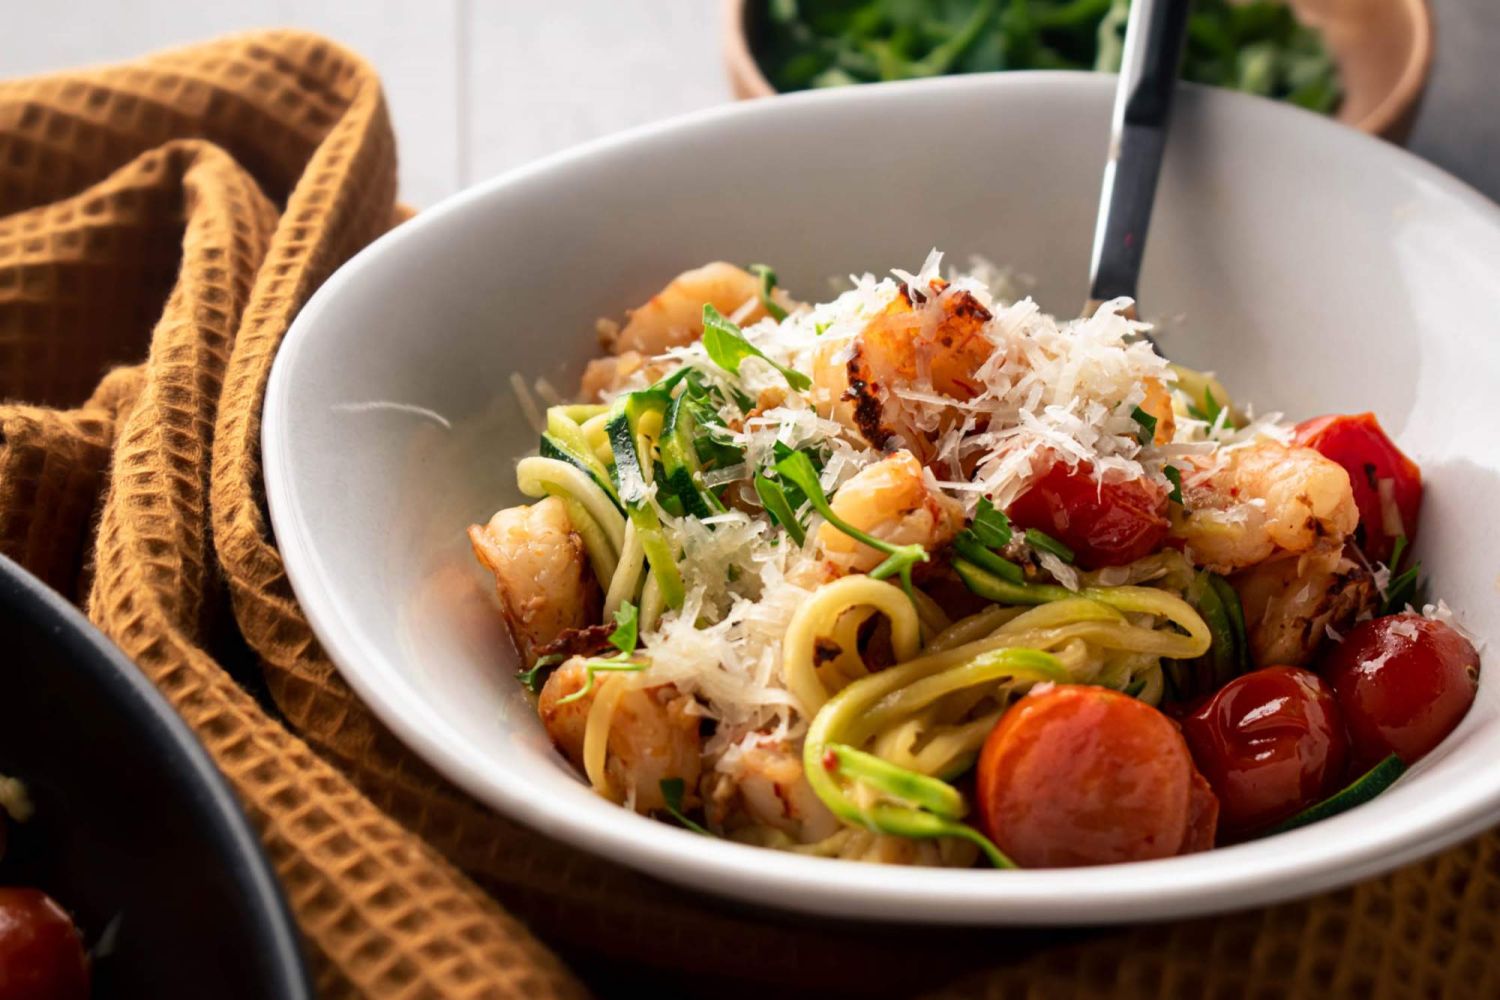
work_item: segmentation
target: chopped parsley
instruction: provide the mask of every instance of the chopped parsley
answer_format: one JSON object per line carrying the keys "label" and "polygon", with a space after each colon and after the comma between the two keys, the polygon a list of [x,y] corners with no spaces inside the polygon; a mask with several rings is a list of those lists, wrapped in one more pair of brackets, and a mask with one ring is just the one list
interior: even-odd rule
{"label": "chopped parsley", "polygon": [[1169,500],[1180,505],[1184,503],[1182,491],[1182,479],[1180,470],[1173,466],[1169,465],[1164,468],[1164,474],[1173,487],[1168,496]]}
{"label": "chopped parsley", "polygon": [[737,374],[743,359],[753,356],[764,360],[782,374],[792,389],[801,392],[811,388],[811,379],[806,375],[774,362],[746,339],[738,326],[723,316],[711,303],[705,303],[703,310],[704,331],[702,341],[705,351],[714,363],[730,373]]}
{"label": "chopped parsley", "polygon": [[1010,543],[1013,535],[1013,529],[1007,516],[1003,511],[996,509],[988,498],[981,498],[970,529],[982,544],[992,549],[1001,549]]}
{"label": "chopped parsley", "polygon": [[1137,437],[1142,447],[1148,446],[1154,442],[1158,419],[1139,406],[1135,406],[1132,416],[1139,426]]}

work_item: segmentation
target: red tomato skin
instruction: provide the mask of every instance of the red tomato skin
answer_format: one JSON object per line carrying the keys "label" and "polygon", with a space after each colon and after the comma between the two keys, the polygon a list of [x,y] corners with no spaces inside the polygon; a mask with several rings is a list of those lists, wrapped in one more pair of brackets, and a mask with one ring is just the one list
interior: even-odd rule
{"label": "red tomato skin", "polygon": [[1182,719],[1182,731],[1199,771],[1206,777],[1219,802],[1222,833],[1231,838],[1253,833],[1287,818],[1338,790],[1344,782],[1349,751],[1341,715],[1332,689],[1311,671],[1289,666],[1272,666],[1238,677],[1199,704]]}
{"label": "red tomato skin", "polygon": [[1350,477],[1364,535],[1363,550],[1372,560],[1389,561],[1397,539],[1385,532],[1383,506],[1379,496],[1378,481],[1389,478],[1393,483],[1393,497],[1409,542],[1414,540],[1418,526],[1423,491],[1420,470],[1387,436],[1372,413],[1355,415],[1329,415],[1304,421],[1296,427],[1295,444],[1312,448],[1343,467]]}
{"label": "red tomato skin", "polygon": [[89,967],[81,938],[70,917],[49,897],[38,890],[22,888],[0,888],[0,1000],[86,1000],[89,992]]}
{"label": "red tomato skin", "polygon": [[1038,529],[1058,539],[1074,551],[1078,564],[1087,569],[1124,565],[1157,551],[1165,541],[1170,525],[1166,515],[1168,502],[1165,492],[1144,479],[1101,483],[1093,477],[1091,464],[1083,463],[1074,466],[1058,461],[1011,504],[1006,514],[1021,529]]}
{"label": "red tomato skin", "polygon": [[1351,631],[1326,660],[1320,670],[1331,684],[1341,709],[1354,752],[1356,768],[1363,772],[1394,752],[1409,766],[1432,750],[1457,726],[1472,705],[1477,691],[1479,656],[1474,646],[1451,626],[1410,612],[1365,621]]}
{"label": "red tomato skin", "polygon": [[1189,752],[1175,725],[1149,705],[1115,691],[1092,686],[1058,685],[1023,698],[1004,714],[986,741],[977,770],[977,800],[980,823],[994,842],[1023,868],[1097,865],[1167,857],[1212,845],[1217,806],[1205,783],[1196,775]]}

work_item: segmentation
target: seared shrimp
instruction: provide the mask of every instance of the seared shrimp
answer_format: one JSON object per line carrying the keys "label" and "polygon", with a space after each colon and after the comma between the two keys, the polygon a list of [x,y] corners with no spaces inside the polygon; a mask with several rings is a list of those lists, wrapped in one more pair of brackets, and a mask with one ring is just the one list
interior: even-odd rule
{"label": "seared shrimp", "polygon": [[599,587],[588,563],[582,539],[574,532],[563,500],[552,496],[535,503],[498,511],[486,526],[471,526],[467,532],[478,560],[494,574],[496,589],[511,635],[527,667],[535,664],[539,648],[557,639],[565,630],[585,626],[599,617],[601,605]]}
{"label": "seared shrimp", "polygon": [[962,402],[974,398],[983,389],[974,375],[996,350],[984,331],[992,316],[974,296],[963,290],[946,291],[946,283],[933,281],[930,294],[937,296],[938,311],[913,305],[910,290],[904,289],[855,339],[850,352],[826,352],[814,362],[813,378],[827,399],[834,401],[834,417],[862,434],[873,446],[881,447],[898,434],[906,443],[920,447],[932,436],[930,427],[923,433],[905,423],[894,387],[930,382],[930,390]]}
{"label": "seared shrimp", "polygon": [[817,796],[806,779],[800,756],[783,745],[765,744],[752,747],[739,756],[729,776],[739,793],[739,804],[746,818],[754,824],[779,830],[798,843],[813,843],[824,839],[839,831],[841,824]]}
{"label": "seared shrimp", "polygon": [[1246,620],[1252,656],[1257,665],[1306,665],[1327,637],[1327,629],[1344,630],[1364,611],[1373,611],[1377,594],[1372,575],[1362,562],[1349,558],[1339,549],[1314,549],[1300,556],[1278,559],[1247,570],[1230,579],[1240,596]]}
{"label": "seared shrimp", "polygon": [[[703,306],[711,303],[725,317],[735,313],[748,303],[757,303],[742,322],[752,323],[767,316],[758,300],[759,280],[741,268],[722,262],[715,262],[679,275],[641,307],[630,311],[628,321],[608,345],[616,355],[632,350],[647,355],[658,355],[670,348],[691,343],[701,337]],[[795,304],[778,289],[772,295],[785,309]]]}
{"label": "seared shrimp", "polygon": [[[922,467],[910,452],[903,450],[864,468],[840,487],[830,502],[834,513],[856,528],[895,545],[920,544],[930,551],[950,541],[962,526],[963,516],[961,506],[932,488],[924,478]],[[884,554],[854,539],[827,522],[818,531],[818,542],[830,562],[848,572],[868,572],[884,560]]]}
{"label": "seared shrimp", "polygon": [[1184,504],[1173,509],[1172,536],[1186,543],[1195,562],[1221,573],[1252,566],[1275,556],[1302,554],[1316,548],[1337,551],[1356,527],[1359,515],[1348,476],[1342,467],[1309,448],[1290,447],[1268,438],[1224,452],[1204,482],[1194,482],[1192,467],[1185,475]]}
{"label": "seared shrimp", "polygon": [[[619,699],[610,722],[605,768],[611,788],[623,795],[633,789],[635,811],[645,814],[666,807],[659,783],[672,778],[683,780],[687,804],[694,805],[701,766],[700,717],[691,711],[693,701],[670,684],[644,688],[629,688]],[[590,694],[564,704],[559,701],[583,688],[588,673],[583,660],[577,657],[560,666],[546,682],[539,697],[538,714],[551,739],[576,767],[582,770],[586,723],[595,698],[611,684],[630,683],[628,675],[598,673]]]}

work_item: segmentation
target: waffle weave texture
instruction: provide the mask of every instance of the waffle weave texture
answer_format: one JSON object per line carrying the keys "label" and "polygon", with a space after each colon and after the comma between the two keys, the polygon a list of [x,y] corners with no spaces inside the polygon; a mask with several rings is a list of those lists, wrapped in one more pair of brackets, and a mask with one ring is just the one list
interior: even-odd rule
{"label": "waffle weave texture", "polygon": [[361,59],[314,35],[273,31],[223,39],[117,66],[0,84],[0,400],[0,549],[76,601],[164,692],[214,755],[258,829],[299,922],[321,997],[576,997],[585,985],[538,937],[568,956],[599,993],[623,993],[622,970],[658,995],[914,994],[939,988],[943,997],[1176,996],[1500,997],[1500,852],[1493,834],[1354,889],[1226,917],[1084,934],[887,928],[775,915],[691,895],[513,825],[458,792],[403,748],[363,707],[333,670],[294,600],[266,520],[258,443],[262,400],[274,353],[299,307],[344,260],[404,217],[396,202],[394,141],[377,77]]}

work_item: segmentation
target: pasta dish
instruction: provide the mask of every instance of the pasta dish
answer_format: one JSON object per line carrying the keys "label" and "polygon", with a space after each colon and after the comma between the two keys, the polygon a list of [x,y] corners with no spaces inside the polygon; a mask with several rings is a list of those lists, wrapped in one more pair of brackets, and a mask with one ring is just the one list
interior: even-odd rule
{"label": "pasta dish", "polygon": [[540,433],[539,449],[515,467],[525,504],[469,529],[475,554],[489,571],[545,731],[600,796],[704,835],[825,857],[940,866],[1048,867],[1146,860],[1193,852],[1311,822],[1369,799],[1458,726],[1476,692],[1480,657],[1442,601],[1429,602],[1413,552],[1422,490],[1420,472],[1367,413],[1289,422],[1240,404],[1214,376],[1171,364],[1155,350],[1123,298],[1071,322],[1055,320],[987,264],[945,275],[935,251],[919,271],[854,277],[851,287],[821,305],[793,300],[769,268],[714,263],[682,274],[620,323],[600,322],[604,354],[587,365],[577,402],[518,383]]}

